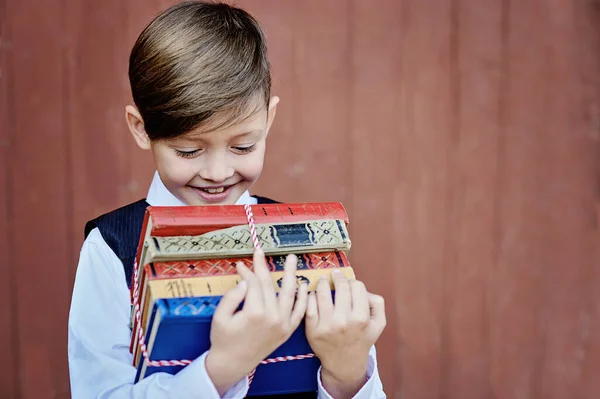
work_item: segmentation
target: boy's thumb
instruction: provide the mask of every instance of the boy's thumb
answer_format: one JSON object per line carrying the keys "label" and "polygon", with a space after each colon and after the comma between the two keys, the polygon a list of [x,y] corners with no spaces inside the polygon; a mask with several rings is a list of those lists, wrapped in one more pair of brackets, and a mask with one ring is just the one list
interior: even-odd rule
{"label": "boy's thumb", "polygon": [[247,283],[244,279],[233,288],[224,294],[219,304],[216,309],[213,317],[216,318],[227,315],[228,316],[232,315],[238,308],[241,303],[244,299],[246,295],[247,289]]}

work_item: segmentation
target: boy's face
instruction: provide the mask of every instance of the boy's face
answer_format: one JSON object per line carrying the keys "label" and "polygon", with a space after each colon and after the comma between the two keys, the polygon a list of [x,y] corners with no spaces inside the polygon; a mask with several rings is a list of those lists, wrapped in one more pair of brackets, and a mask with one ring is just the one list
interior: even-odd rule
{"label": "boy's face", "polygon": [[158,172],[162,181],[170,192],[180,200],[189,205],[235,204],[242,194],[251,187],[261,174],[266,144],[266,138],[274,118],[278,97],[273,97],[270,102],[269,111],[264,107],[258,112],[241,122],[219,130],[205,132],[205,128],[200,128],[169,140],[150,141],[143,128],[143,123],[135,107],[128,106],[127,111],[128,124],[139,147],[152,150]]}

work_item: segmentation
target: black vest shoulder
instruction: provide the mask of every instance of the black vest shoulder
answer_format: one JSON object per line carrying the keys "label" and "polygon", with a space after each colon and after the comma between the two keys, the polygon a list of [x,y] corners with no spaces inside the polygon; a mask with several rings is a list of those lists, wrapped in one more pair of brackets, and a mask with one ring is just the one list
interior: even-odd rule
{"label": "black vest shoulder", "polygon": [[144,198],[137,201],[100,216],[86,223],[84,231],[84,236],[86,239],[92,229],[97,228],[107,244],[122,262],[124,269],[128,288],[131,288],[131,282],[134,263],[145,211],[149,205]]}

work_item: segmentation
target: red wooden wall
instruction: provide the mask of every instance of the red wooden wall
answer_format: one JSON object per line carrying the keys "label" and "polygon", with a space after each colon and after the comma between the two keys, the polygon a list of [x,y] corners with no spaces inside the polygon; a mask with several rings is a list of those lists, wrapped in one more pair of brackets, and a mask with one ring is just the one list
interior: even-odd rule
{"label": "red wooden wall", "polygon": [[[351,214],[352,261],[369,288],[386,296],[388,326],[378,345],[381,374],[388,397],[418,399],[491,398],[598,398],[600,392],[600,290],[598,204],[600,192],[600,9],[597,1],[421,0],[335,1],[247,0],[238,2],[262,20],[270,43],[276,93],[282,100],[270,140],[265,171],[255,192],[285,201],[343,201]],[[152,159],[137,150],[125,129],[123,109],[129,98],[126,74],[128,50],[146,21],[171,2],[132,0],[39,0],[33,4],[11,0],[0,0],[0,335],[0,398],[69,398],[66,346],[69,301],[84,222],[93,216],[145,195],[152,171]]]}

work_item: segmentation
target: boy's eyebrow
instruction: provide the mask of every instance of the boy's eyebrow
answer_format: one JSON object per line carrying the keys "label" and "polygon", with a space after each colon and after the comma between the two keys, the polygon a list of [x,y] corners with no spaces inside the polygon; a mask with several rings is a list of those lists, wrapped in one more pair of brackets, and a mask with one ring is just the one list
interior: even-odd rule
{"label": "boy's eyebrow", "polygon": [[251,135],[254,134],[258,134],[262,132],[264,130],[262,129],[256,129],[252,130],[246,131],[233,135],[233,138],[238,138]]}

